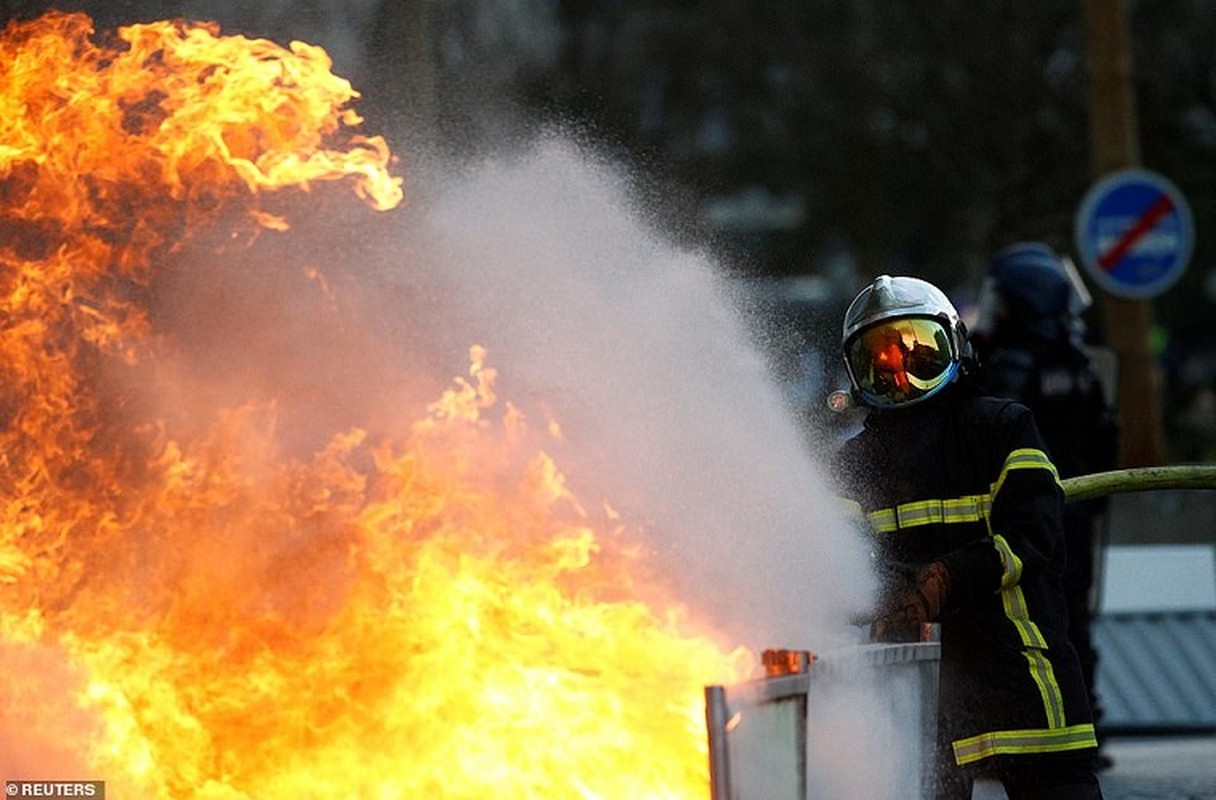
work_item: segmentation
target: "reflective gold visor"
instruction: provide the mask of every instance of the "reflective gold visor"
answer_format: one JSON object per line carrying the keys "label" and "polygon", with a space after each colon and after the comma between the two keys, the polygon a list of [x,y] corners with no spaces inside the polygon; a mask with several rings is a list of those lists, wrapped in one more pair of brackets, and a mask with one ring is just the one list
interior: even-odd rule
{"label": "reflective gold visor", "polygon": [[905,318],[881,322],[856,334],[846,345],[846,357],[849,370],[863,401],[874,407],[889,407],[911,403],[929,396],[948,383],[957,371],[957,362],[951,347],[949,333],[939,320],[924,318]]}

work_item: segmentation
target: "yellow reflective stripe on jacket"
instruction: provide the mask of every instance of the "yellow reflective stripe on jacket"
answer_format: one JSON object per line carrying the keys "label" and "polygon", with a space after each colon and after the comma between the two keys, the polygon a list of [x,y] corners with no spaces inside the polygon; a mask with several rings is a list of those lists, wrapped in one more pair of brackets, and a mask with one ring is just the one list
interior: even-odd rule
{"label": "yellow reflective stripe on jacket", "polygon": [[893,509],[882,509],[871,512],[866,515],[877,532],[889,532],[928,524],[943,523],[949,524],[980,521],[987,518],[991,505],[990,497],[983,495],[973,495],[950,499],[918,501],[899,505]]}
{"label": "yellow reflective stripe on jacket", "polygon": [[870,512],[866,515],[875,531],[882,533],[887,533],[895,531],[899,529],[897,513],[896,509],[888,508]]}
{"label": "yellow reflective stripe on jacket", "polygon": [[1047,645],[1046,641],[1038,627],[1029,617],[1029,611],[1020,585],[1015,585],[1010,587],[1001,589],[1001,597],[1006,616],[1013,624],[1018,631],[1022,644],[1027,647],[1045,649]]}
{"label": "yellow reflective stripe on jacket", "polygon": [[1059,752],[1097,747],[1093,724],[1086,723],[1067,727],[1051,729],[1032,729],[989,732],[965,739],[954,741],[953,748],[956,763],[961,766],[1000,754],[1014,754]]}
{"label": "yellow reflective stripe on jacket", "polygon": [[1042,649],[1032,648],[1023,652],[1030,666],[1030,674],[1039,688],[1043,701],[1044,711],[1048,721],[1048,727],[1052,729],[1062,728],[1065,724],[1065,716],[1063,696],[1055,677],[1053,666]]}
{"label": "yellow reflective stripe on jacket", "polygon": [[993,535],[994,546],[1000,557],[1003,567],[1000,590],[1001,597],[1006,616],[1013,624],[1017,630],[1022,644],[1027,647],[1047,649],[1046,641],[1037,625],[1031,621],[1024,594],[1019,584],[1022,570],[1022,562],[1002,535]]}
{"label": "yellow reflective stripe on jacket", "polygon": [[898,505],[894,508],[878,509],[868,513],[867,517],[876,531],[887,533],[902,529],[937,523],[965,523],[988,519],[993,501],[1010,472],[1019,469],[1047,469],[1055,481],[1059,482],[1057,470],[1044,451],[1032,448],[1023,448],[1012,451],[1006,459],[997,480],[992,484],[990,495],[969,495],[956,498],[922,500]]}
{"label": "yellow reflective stripe on jacket", "polygon": [[1000,590],[1006,617],[1013,623],[1019,634],[1022,644],[1027,647],[1047,649],[1046,641],[1038,627],[1030,618],[1024,594],[1019,584],[1022,570],[1022,562],[1002,535],[993,535],[994,545],[1001,559],[1003,570]]}
{"label": "yellow reflective stripe on jacket", "polygon": [[1051,473],[1055,482],[1059,484],[1059,477],[1056,468],[1044,451],[1034,448],[1024,448],[1011,451],[1005,461],[1001,472],[993,486],[991,494],[995,497],[1011,471],[1019,469],[1046,469]]}
{"label": "yellow reflective stripe on jacket", "polygon": [[1003,567],[1001,582],[1001,589],[1007,589],[1013,587],[1019,582],[1022,572],[1022,561],[1013,551],[1005,538],[995,533],[992,537]]}

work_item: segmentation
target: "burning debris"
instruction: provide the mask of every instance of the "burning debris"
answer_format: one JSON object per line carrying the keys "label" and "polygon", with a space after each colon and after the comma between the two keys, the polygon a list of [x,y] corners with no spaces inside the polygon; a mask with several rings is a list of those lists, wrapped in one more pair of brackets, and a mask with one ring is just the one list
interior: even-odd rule
{"label": "burning debris", "polygon": [[[0,38],[0,458],[0,780],[104,780],[115,797],[293,798],[302,796],[687,798],[708,793],[702,686],[746,675],[750,657],[684,631],[678,605],[658,603],[638,575],[624,522],[580,503],[544,444],[561,435],[495,396],[495,375],[480,348],[472,348],[470,369],[397,439],[379,440],[358,426],[333,431],[327,444],[304,457],[285,455],[274,402],[257,399],[184,415],[157,402],[180,344],[152,310],[162,265],[188,251],[223,260],[261,235],[291,236],[290,198],[323,204],[332,189],[352,189],[371,212],[399,208],[404,194],[385,140],[356,133],[361,120],[348,105],[359,96],[318,47],[226,36],[212,25],[159,22],[95,34],[86,16],[55,13],[9,26]],[[309,277],[323,283],[327,265],[319,263]]]}

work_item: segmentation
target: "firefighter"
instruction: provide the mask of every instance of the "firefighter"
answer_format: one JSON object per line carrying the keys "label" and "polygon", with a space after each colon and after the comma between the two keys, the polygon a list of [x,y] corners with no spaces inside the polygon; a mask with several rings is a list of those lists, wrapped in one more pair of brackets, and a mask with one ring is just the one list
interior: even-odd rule
{"label": "firefighter", "polygon": [[[1080,315],[1090,304],[1082,283],[1078,286],[1062,258],[1045,242],[1016,242],[996,253],[989,261],[981,291],[980,313],[971,336],[979,362],[979,380],[987,392],[1019,401],[1031,409],[1061,479],[1111,470],[1117,466],[1118,428],[1114,411],[1108,404],[1098,371],[1084,343]],[[1108,502],[1104,498],[1066,504],[1063,520],[1067,555],[1063,584],[1068,604],[1070,639],[1080,658],[1096,723],[1101,717],[1095,683],[1098,655],[1092,641],[1095,548]],[[1108,768],[1110,759],[1099,754],[1097,767]]]}
{"label": "firefighter", "polygon": [[[938,798],[968,798],[977,776],[1000,780],[1010,800],[1103,797],[1092,763],[1097,744],[1080,663],[1067,637],[1065,598],[1061,585],[1064,564],[1062,488],[1029,409],[1015,401],[984,396],[973,379],[967,329],[944,292],[918,278],[880,276],[854,299],[844,316],[842,349],[854,399],[868,409],[862,429],[840,447],[836,464],[843,494],[861,506],[875,541],[874,551],[885,578],[870,629],[877,640],[915,640],[928,623],[939,623],[941,654],[938,717]],[[907,366],[904,375],[891,375],[901,362]]]}

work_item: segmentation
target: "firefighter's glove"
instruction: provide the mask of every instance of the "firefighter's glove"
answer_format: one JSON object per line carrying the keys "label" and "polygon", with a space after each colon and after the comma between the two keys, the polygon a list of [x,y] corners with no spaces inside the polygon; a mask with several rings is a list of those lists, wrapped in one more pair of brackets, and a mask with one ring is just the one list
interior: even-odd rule
{"label": "firefighter's glove", "polygon": [[949,594],[950,576],[943,562],[934,561],[922,566],[915,574],[899,582],[887,592],[878,610],[878,614],[872,626],[872,637],[879,640],[896,641],[914,640],[918,638],[921,626],[937,620],[941,614]]}

